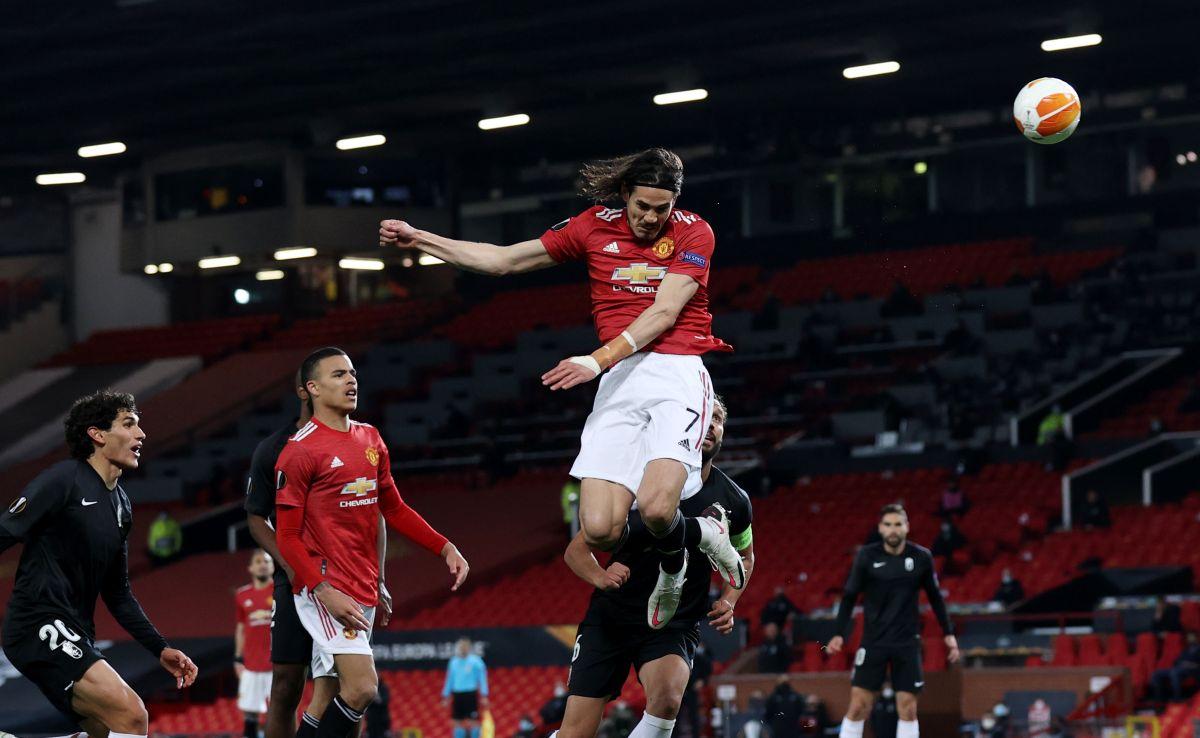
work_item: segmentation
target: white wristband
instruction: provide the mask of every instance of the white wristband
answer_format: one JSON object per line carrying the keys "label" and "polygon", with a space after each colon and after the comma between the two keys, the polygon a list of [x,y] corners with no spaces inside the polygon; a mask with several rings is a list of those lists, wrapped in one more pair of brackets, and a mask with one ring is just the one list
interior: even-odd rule
{"label": "white wristband", "polygon": [[589,355],[583,356],[574,356],[569,358],[568,361],[585,367],[589,369],[593,372],[593,376],[598,376],[602,371],[600,366],[596,359]]}
{"label": "white wristband", "polygon": [[621,335],[628,341],[631,346],[634,353],[638,351],[639,347],[633,337],[628,330],[623,331]]}

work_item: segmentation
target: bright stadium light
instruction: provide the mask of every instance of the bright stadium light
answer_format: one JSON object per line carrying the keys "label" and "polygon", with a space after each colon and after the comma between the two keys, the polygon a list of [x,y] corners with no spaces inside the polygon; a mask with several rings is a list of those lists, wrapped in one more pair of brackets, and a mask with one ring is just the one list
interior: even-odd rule
{"label": "bright stadium light", "polygon": [[336,142],[336,147],[340,150],[350,150],[378,146],[386,143],[386,137],[380,133],[360,136],[341,139]]}
{"label": "bright stadium light", "polygon": [[895,61],[882,62],[850,67],[843,69],[843,76],[848,79],[852,79],[894,73],[900,69],[899,63]]}
{"label": "bright stadium light", "polygon": [[317,253],[317,249],[312,247],[292,247],[288,248],[279,249],[274,252],[274,258],[279,261],[314,257]]}
{"label": "bright stadium light", "polygon": [[1044,40],[1041,44],[1041,50],[1048,52],[1052,52],[1084,47],[1099,45],[1102,41],[1101,35],[1097,34],[1086,34],[1084,35]]}
{"label": "bright stadium light", "polygon": [[77,155],[83,158],[89,158],[113,155],[124,153],[127,149],[126,145],[121,142],[110,142],[101,144],[89,145],[78,148]]}
{"label": "bright stadium light", "polygon": [[245,305],[249,303],[251,295],[249,291],[243,288],[237,288],[233,294],[235,302],[240,305]]}
{"label": "bright stadium light", "polygon": [[525,125],[530,122],[530,116],[524,113],[491,118],[481,119],[478,123],[478,127],[482,130],[488,130]]}
{"label": "bright stadium light", "polygon": [[230,255],[228,256],[221,256],[201,258],[198,262],[199,269],[209,269],[236,266],[241,263],[240,257],[236,255]]}
{"label": "bright stadium light", "polygon": [[385,267],[383,260],[364,258],[356,258],[349,257],[343,258],[339,261],[339,267],[344,269],[357,270],[369,270],[376,271],[383,270]]}
{"label": "bright stadium light", "polygon": [[435,256],[428,254],[421,254],[418,259],[419,266],[427,266],[444,264],[445,261]]}
{"label": "bright stadium light", "polygon": [[700,88],[687,90],[658,94],[653,97],[653,102],[658,105],[666,105],[704,100],[708,97],[708,93],[706,89]]}
{"label": "bright stadium light", "polygon": [[149,275],[153,275],[157,274],[160,270],[158,266],[154,264],[146,264],[143,270],[145,274]]}
{"label": "bright stadium light", "polygon": [[256,271],[255,277],[257,281],[274,281],[284,279],[286,273],[282,270],[274,269]]}
{"label": "bright stadium light", "polygon": [[928,170],[928,166],[926,162],[922,161],[917,161],[914,165],[913,170],[915,174],[920,175],[924,175]]}
{"label": "bright stadium light", "polygon": [[86,176],[80,172],[66,172],[62,173],[52,173],[40,174],[36,176],[36,183],[43,186],[81,183],[86,180]]}
{"label": "bright stadium light", "polygon": [[174,268],[173,263],[165,262],[158,264],[158,269],[160,273],[168,273],[172,272]]}

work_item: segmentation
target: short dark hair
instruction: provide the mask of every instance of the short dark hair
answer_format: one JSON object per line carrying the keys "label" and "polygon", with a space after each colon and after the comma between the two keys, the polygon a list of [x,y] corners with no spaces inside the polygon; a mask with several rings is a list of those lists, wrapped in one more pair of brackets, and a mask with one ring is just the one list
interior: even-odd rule
{"label": "short dark hair", "polygon": [[888,514],[898,514],[902,516],[907,520],[908,516],[906,511],[903,505],[898,503],[890,503],[882,507],[880,511],[880,520]]}
{"label": "short dark hair", "polygon": [[[312,351],[302,362],[297,378],[299,387],[307,387],[307,382],[315,378],[316,368],[323,359],[335,356],[348,356],[345,351],[338,347],[328,346]],[[313,409],[313,401],[310,395],[308,402],[310,413]]]}
{"label": "short dark hair", "polygon": [[94,452],[95,446],[87,431],[93,427],[106,430],[110,428],[122,411],[138,413],[134,397],[128,393],[117,392],[110,389],[103,389],[77,399],[72,405],[64,422],[65,437],[71,456],[79,460],[85,460]]}

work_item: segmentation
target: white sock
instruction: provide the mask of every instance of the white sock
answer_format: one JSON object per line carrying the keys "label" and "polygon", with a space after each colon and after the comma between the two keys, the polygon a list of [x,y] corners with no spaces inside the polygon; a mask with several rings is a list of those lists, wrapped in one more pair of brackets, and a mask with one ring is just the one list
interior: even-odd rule
{"label": "white sock", "polygon": [[[854,721],[844,717],[839,733],[839,738],[862,738],[865,720]],[[897,738],[900,738],[898,734]]]}
{"label": "white sock", "polygon": [[647,712],[630,734],[628,738],[669,738],[676,723],[675,719],[670,720],[654,716]]}
{"label": "white sock", "polygon": [[904,720],[898,720],[896,738],[919,738],[919,726],[917,720],[908,721]]}
{"label": "white sock", "polygon": [[115,732],[109,732],[109,738],[147,738],[146,734],[130,734]]}

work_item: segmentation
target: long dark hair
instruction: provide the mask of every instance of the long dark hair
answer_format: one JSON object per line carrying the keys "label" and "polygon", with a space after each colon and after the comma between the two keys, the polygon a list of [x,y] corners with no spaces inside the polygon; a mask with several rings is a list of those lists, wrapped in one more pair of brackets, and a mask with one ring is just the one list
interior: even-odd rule
{"label": "long dark hair", "polygon": [[663,148],[652,148],[640,152],[617,157],[589,162],[582,167],[580,173],[579,191],[582,196],[597,202],[620,199],[623,187],[630,191],[638,185],[664,189],[679,195],[683,180],[683,163],[675,153]]}

